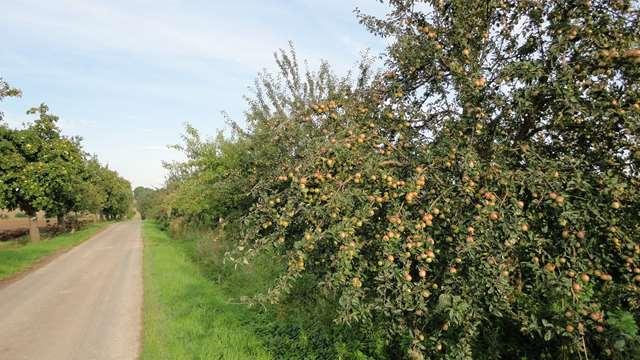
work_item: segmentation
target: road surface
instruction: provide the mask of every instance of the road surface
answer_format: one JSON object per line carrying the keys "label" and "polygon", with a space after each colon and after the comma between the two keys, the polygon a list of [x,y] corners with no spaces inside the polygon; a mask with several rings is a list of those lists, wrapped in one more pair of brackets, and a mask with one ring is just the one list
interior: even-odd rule
{"label": "road surface", "polygon": [[142,293],[142,246],[140,222],[136,220],[112,225],[106,230],[23,278],[0,289],[0,359],[5,360],[37,359],[48,360],[135,359],[138,355],[140,344]]}

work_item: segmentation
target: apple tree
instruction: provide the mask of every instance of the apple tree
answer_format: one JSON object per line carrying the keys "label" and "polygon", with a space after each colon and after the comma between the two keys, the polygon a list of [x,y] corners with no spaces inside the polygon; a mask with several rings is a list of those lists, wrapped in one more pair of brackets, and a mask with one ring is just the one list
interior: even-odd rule
{"label": "apple tree", "polygon": [[[623,358],[640,353],[640,243],[639,102],[640,25],[637,1],[396,1],[389,1],[390,13],[383,19],[362,15],[361,19],[374,33],[390,38],[387,70],[365,87],[306,102],[291,96],[295,111],[283,114],[277,106],[269,107],[261,121],[288,151],[289,159],[281,162],[274,182],[260,188],[262,196],[245,218],[246,236],[234,257],[249,256],[265,249],[277,249],[288,259],[289,267],[266,298],[276,301],[303,274],[316,277],[319,291],[336,295],[341,309],[338,321],[383,324],[392,343],[405,345],[411,358]],[[307,136],[292,136],[302,127]],[[294,76],[288,78],[296,89],[299,83]]]}

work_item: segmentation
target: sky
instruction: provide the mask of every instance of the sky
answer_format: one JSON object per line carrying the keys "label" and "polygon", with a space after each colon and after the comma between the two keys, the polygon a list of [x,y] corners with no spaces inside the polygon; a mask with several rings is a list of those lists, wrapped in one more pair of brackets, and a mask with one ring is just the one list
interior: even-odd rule
{"label": "sky", "polygon": [[384,50],[384,40],[375,37],[359,24],[353,10],[357,7],[369,14],[380,15],[385,13],[385,6],[374,0],[242,0],[236,1],[182,0],[3,0],[0,18],[0,77],[24,92],[21,99],[6,99],[0,106],[10,126],[18,127],[34,118],[25,114],[29,108],[45,102],[52,113],[61,117],[59,124],[64,134],[82,136],[84,148],[137,186],[161,187],[165,177],[162,161],[180,160],[182,155],[166,146],[179,143],[185,123],[191,123],[208,137],[225,128],[224,111],[240,123],[246,106],[242,96],[249,95],[258,71],[275,69],[273,53],[293,42],[299,60],[307,59],[312,67],[322,59],[327,60],[338,73],[343,74],[355,66],[365,50],[376,56]]}

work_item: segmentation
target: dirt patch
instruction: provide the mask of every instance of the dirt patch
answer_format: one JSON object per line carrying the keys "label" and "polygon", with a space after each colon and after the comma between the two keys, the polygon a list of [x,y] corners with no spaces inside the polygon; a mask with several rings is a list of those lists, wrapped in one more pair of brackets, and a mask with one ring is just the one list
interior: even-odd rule
{"label": "dirt patch", "polygon": [[[28,229],[29,227],[29,218],[13,218],[11,219],[6,219],[0,220],[0,231],[4,231],[17,230],[25,228]],[[38,218],[38,227],[44,227],[56,224],[56,219],[46,219]]]}
{"label": "dirt patch", "polygon": [[[0,241],[4,241],[18,238],[29,234],[29,218],[17,218],[13,217],[13,218],[4,219],[0,220]],[[41,232],[51,235],[54,235],[60,232],[56,219],[52,218],[44,218],[39,215],[37,223]],[[92,216],[85,216],[75,221],[76,227],[81,227],[93,221],[94,217]]]}
{"label": "dirt patch", "polygon": [[[29,228],[16,228],[18,229],[4,230],[0,230],[0,242],[15,239],[29,234]],[[56,233],[56,226],[50,226],[39,226],[41,233],[44,234]]]}
{"label": "dirt patch", "polygon": [[[29,231],[29,217],[17,217],[15,216],[21,212],[14,211],[10,212],[4,211],[0,211],[0,230],[0,241],[4,241],[18,238],[27,235]],[[38,226],[42,232],[51,232],[57,224],[56,219],[44,217],[44,213],[39,213],[37,216],[37,222]]]}

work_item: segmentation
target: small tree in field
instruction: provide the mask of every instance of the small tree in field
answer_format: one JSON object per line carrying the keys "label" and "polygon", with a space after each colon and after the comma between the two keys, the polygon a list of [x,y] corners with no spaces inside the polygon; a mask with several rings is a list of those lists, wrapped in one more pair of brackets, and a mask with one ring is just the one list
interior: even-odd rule
{"label": "small tree in field", "polygon": [[[132,196],[129,182],[122,178],[115,172],[99,164],[96,158],[90,158],[82,149],[80,137],[69,137],[62,135],[57,123],[58,117],[49,113],[48,107],[43,104],[29,110],[27,114],[35,114],[39,117],[32,123],[27,124],[21,129],[12,129],[2,123],[2,113],[0,113],[0,208],[21,209],[33,219],[38,211],[43,211],[58,218],[58,225],[63,224],[65,215],[71,212],[100,212],[113,219],[118,219],[127,215],[131,208]],[[20,91],[11,87],[0,78],[0,102],[6,97],[21,96]],[[39,239],[39,231],[36,222],[31,221],[30,228],[31,239],[35,241]]]}
{"label": "small tree in field", "polygon": [[47,214],[56,216],[59,226],[64,226],[64,216],[71,211],[81,211],[85,202],[84,195],[86,183],[84,178],[85,166],[85,155],[82,150],[79,138],[69,138],[61,135],[60,130],[57,126],[58,117],[48,114],[48,108],[44,105],[27,111],[31,114],[39,114],[39,120],[28,130],[41,141],[42,153],[36,161],[43,164],[39,171],[31,174],[34,179],[41,179],[41,184],[44,189],[44,195],[47,200],[43,209]]}
{"label": "small tree in field", "polygon": [[134,197],[137,209],[139,213],[142,220],[144,220],[151,217],[151,212],[153,209],[154,203],[153,199],[158,190],[150,188],[139,186],[134,189]]}
{"label": "small tree in field", "polygon": [[[77,205],[80,200],[78,190],[81,185],[82,179],[80,175],[84,160],[78,140],[67,138],[61,135],[56,123],[58,117],[48,114],[48,108],[44,104],[37,108],[31,109],[28,113],[39,113],[39,118],[24,129],[14,130],[6,128],[2,129],[2,141],[3,171],[0,180],[4,185],[2,188],[4,204],[8,209],[22,209],[32,220],[38,211],[43,210],[50,214],[55,214],[60,219]],[[39,240],[39,233],[36,223],[32,221],[30,233],[33,241]]]}

